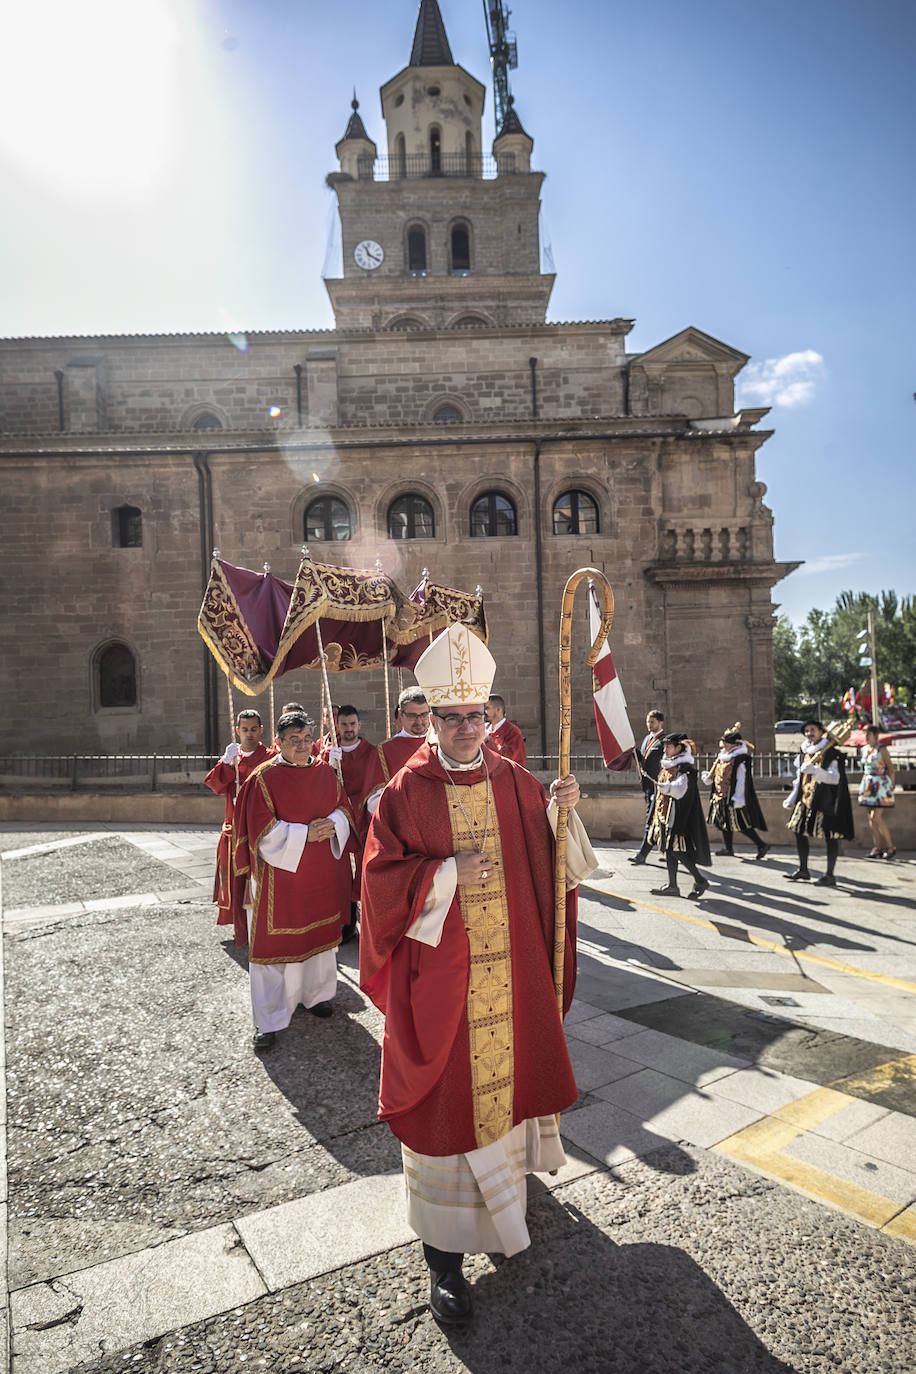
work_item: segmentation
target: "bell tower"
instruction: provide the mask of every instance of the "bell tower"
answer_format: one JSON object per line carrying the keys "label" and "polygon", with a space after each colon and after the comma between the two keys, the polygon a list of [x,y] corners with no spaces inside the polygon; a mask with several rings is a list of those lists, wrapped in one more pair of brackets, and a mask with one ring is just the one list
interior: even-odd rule
{"label": "bell tower", "polygon": [[532,143],[511,103],[490,152],[483,153],[482,130],[486,88],[454,60],[437,0],[421,0],[409,64],[381,87],[381,108],[386,130],[387,153],[381,157],[367,133],[354,98],[352,116],[336,149],[340,168],[326,179],[337,195],[342,231],[343,277],[325,280],[338,328],[443,328],[464,323],[509,325],[544,322],[554,276],[540,272],[539,211],[543,174],[530,170]]}

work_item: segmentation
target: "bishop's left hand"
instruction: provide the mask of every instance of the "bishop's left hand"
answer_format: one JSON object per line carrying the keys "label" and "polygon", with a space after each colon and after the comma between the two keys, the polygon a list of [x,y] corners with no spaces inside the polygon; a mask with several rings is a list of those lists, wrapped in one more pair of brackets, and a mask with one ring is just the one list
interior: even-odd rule
{"label": "bishop's left hand", "polygon": [[580,798],[580,789],[574,775],[570,774],[563,779],[555,779],[550,786],[550,796],[556,800],[558,806],[569,808],[575,808]]}

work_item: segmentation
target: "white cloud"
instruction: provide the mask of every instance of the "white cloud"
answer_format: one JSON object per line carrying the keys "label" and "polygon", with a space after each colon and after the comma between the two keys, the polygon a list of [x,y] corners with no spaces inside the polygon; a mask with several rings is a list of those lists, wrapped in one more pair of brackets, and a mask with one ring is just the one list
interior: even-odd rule
{"label": "white cloud", "polygon": [[852,564],[865,559],[868,555],[861,552],[852,552],[840,554],[826,555],[805,562],[796,572],[796,576],[812,575],[835,572]]}
{"label": "white cloud", "polygon": [[806,404],[812,399],[817,385],[823,375],[824,359],[815,350],[807,349],[783,356],[748,365],[740,382],[740,404],[794,407]]}

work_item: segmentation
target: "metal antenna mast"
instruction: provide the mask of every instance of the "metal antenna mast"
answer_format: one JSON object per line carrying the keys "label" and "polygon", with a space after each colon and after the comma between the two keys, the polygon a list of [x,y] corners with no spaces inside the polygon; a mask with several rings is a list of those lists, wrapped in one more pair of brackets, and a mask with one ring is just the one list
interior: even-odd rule
{"label": "metal antenna mast", "polygon": [[493,77],[495,132],[498,135],[503,126],[509,107],[509,70],[517,68],[518,64],[516,36],[507,29],[511,11],[499,0],[483,0],[483,4]]}

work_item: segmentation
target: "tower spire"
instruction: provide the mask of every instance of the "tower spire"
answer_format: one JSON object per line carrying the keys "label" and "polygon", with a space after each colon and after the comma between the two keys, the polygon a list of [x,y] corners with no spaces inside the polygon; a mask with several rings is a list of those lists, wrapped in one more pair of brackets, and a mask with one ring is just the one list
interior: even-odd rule
{"label": "tower spire", "polygon": [[449,44],[444,24],[437,0],[421,0],[414,37],[409,66],[417,66],[430,67],[455,65]]}

